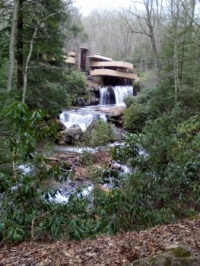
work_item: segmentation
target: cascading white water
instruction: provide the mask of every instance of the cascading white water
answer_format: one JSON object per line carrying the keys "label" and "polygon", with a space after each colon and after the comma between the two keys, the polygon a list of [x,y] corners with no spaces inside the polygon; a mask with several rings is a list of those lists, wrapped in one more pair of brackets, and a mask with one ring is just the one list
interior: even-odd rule
{"label": "cascading white water", "polygon": [[79,109],[79,112],[73,111],[65,111],[60,114],[60,121],[67,127],[65,128],[69,128],[73,126],[78,125],[80,126],[83,132],[87,129],[87,128],[94,120],[98,120],[101,119],[105,121],[107,121],[106,117],[104,114],[92,113],[94,112],[92,109],[90,113],[84,111],[84,109],[83,108],[81,113]]}
{"label": "cascading white water", "polygon": [[101,89],[100,87],[100,105],[103,105],[106,101],[106,99],[105,99],[107,95],[106,90],[107,92],[106,87],[102,87]]}
{"label": "cascading white water", "polygon": [[73,112],[63,112],[60,116],[60,121],[68,128],[72,127],[74,125],[79,125],[81,127],[82,131],[85,131],[88,124],[89,125],[90,125],[94,119],[92,114],[77,114]]}
{"label": "cascading white water", "polygon": [[121,105],[125,105],[125,102],[124,101],[126,96],[131,95],[133,95],[133,87],[131,86],[117,86],[113,87],[115,95],[116,104],[117,106]]}
{"label": "cascading white water", "polygon": [[100,105],[107,105],[105,104],[110,103],[110,92],[108,91],[108,87],[102,87],[100,90]]}
{"label": "cascading white water", "polygon": [[125,104],[124,100],[126,96],[131,95],[133,95],[133,87],[131,86],[116,86],[110,87],[111,86],[107,87],[102,87],[100,90],[100,105],[112,104],[111,99],[111,87],[114,93],[115,99],[115,104],[118,106],[125,105]]}

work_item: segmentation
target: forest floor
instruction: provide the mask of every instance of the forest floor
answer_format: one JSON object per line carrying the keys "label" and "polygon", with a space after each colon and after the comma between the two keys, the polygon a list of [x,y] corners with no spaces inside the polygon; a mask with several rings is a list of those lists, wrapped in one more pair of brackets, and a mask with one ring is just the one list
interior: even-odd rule
{"label": "forest floor", "polygon": [[3,244],[0,249],[0,266],[62,266],[67,265],[80,266],[85,265],[90,266],[107,266],[125,265],[138,259],[157,254],[162,252],[170,247],[177,246],[187,246],[199,260],[199,266],[200,264],[200,214],[193,219],[194,220],[188,219],[172,224],[159,226],[143,231],[122,233],[114,236],[101,236],[94,240],[73,241],[37,242],[25,242],[18,244]]}

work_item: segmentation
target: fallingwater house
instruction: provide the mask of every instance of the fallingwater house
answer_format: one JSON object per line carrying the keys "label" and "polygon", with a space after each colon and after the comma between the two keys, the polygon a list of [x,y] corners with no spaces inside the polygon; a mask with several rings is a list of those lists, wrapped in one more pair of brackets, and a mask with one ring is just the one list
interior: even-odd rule
{"label": "fallingwater house", "polygon": [[117,61],[113,61],[111,58],[102,56],[99,54],[91,54],[87,48],[80,48],[80,53],[70,52],[69,51],[68,56],[65,62],[69,64],[74,65],[79,69],[86,73],[89,80],[91,80],[99,85],[104,86],[113,85],[111,86],[122,85],[132,85],[133,81],[137,79],[137,75],[134,72],[133,64],[125,62]]}

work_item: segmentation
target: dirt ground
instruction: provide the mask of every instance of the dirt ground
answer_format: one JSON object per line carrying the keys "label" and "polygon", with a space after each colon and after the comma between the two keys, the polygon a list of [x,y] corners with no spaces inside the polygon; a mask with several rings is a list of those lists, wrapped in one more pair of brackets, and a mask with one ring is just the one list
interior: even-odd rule
{"label": "dirt ground", "polygon": [[20,244],[5,244],[0,247],[0,266],[62,266],[66,265],[81,266],[104,266],[125,265],[138,259],[157,254],[172,246],[186,246],[190,248],[195,256],[198,258],[200,266],[200,214],[194,219],[189,221],[189,219],[172,224],[155,227],[151,229],[139,232],[129,232],[109,237],[103,236],[94,240],[74,241],[62,242],[64,241],[48,242],[24,242]]}

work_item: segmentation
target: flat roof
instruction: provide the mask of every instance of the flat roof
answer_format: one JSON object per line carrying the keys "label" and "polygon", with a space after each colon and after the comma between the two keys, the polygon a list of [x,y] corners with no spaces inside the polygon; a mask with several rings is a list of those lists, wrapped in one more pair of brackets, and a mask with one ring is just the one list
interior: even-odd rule
{"label": "flat roof", "polygon": [[130,69],[132,70],[133,68],[133,64],[131,63],[119,61],[111,61],[107,62],[97,62],[91,63],[91,67],[114,67],[119,68]]}
{"label": "flat roof", "polygon": [[71,64],[75,64],[75,58],[73,57],[69,57],[64,61],[67,63]]}
{"label": "flat roof", "polygon": [[73,56],[71,57],[75,56],[75,52],[71,51],[68,53],[68,56]]}
{"label": "flat roof", "polygon": [[88,48],[84,47],[80,47],[80,49],[90,50]]}
{"label": "flat roof", "polygon": [[106,57],[99,55],[95,54],[95,55],[88,56],[88,58],[97,59],[105,61],[112,61],[112,59],[108,57]]}

